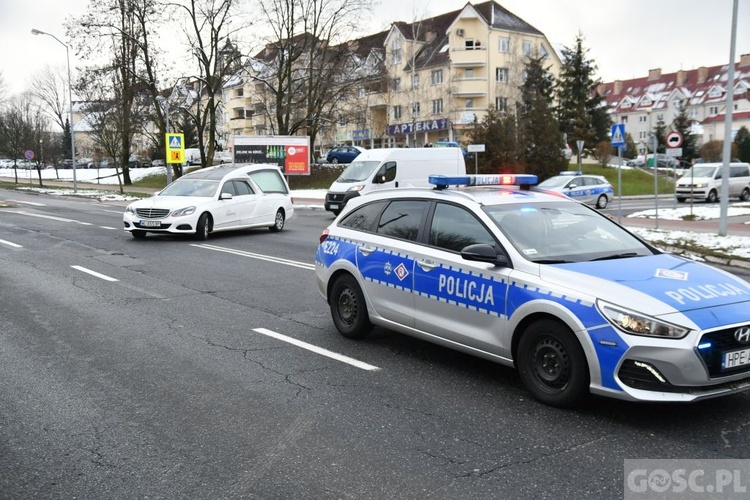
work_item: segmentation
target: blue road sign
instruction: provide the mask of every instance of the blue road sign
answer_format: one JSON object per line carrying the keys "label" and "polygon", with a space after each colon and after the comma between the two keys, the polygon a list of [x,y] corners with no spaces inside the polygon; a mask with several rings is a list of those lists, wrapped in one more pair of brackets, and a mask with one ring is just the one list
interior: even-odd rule
{"label": "blue road sign", "polygon": [[620,147],[625,146],[625,126],[624,122],[619,124],[615,124],[611,126],[611,145],[614,147]]}

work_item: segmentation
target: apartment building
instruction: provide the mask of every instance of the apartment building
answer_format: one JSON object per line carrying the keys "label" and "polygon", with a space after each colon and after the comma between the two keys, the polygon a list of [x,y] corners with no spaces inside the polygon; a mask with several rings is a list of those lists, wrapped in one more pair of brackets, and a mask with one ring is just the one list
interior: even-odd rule
{"label": "apartment building", "polygon": [[661,69],[650,69],[648,76],[627,80],[618,80],[603,84],[600,90],[606,101],[613,123],[626,123],[626,133],[631,134],[640,154],[644,153],[650,132],[662,121],[668,128],[683,107],[694,122],[692,129],[700,144],[713,140],[723,140],[725,128],[727,92],[733,92],[732,137],[743,126],[750,128],[750,54],[744,54],[735,65],[733,89],[728,89],[728,64],[667,73],[662,73]]}
{"label": "apartment building", "polygon": [[[549,71],[557,77],[562,63],[544,34],[494,1],[475,4],[467,3],[462,9],[410,23],[394,22],[389,30],[348,42],[341,47],[351,52],[368,72],[368,77],[325,117],[315,147],[325,148],[338,144],[352,144],[367,147],[417,147],[443,140],[467,142],[469,129],[484,119],[489,107],[512,112],[519,97],[527,56],[541,55],[548,60]],[[273,113],[269,112],[264,86],[255,77],[264,71],[263,59],[271,54],[258,53],[224,86],[225,118],[228,135],[273,134]]]}

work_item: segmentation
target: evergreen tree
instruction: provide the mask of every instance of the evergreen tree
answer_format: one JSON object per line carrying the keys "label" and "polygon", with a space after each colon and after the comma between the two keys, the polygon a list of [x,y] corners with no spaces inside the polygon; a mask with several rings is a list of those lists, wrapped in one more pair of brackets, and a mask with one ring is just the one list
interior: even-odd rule
{"label": "evergreen tree", "polygon": [[737,145],[738,157],[742,162],[750,162],[750,132],[747,128],[743,126],[738,131],[733,142]]}
{"label": "evergreen tree", "polygon": [[540,57],[529,57],[525,70],[527,76],[521,88],[521,100],[518,105],[519,148],[521,155],[521,159],[526,171],[534,173],[542,180],[557,174],[562,170],[567,169],[567,161],[563,153],[564,141],[553,108],[554,78],[543,65],[544,58]]}
{"label": "evergreen tree", "polygon": [[680,133],[683,138],[681,159],[688,164],[692,164],[694,159],[696,159],[699,155],[697,142],[695,136],[691,134],[691,130],[692,122],[688,116],[685,106],[681,106],[679,114],[674,119],[672,123],[672,129]]}
{"label": "evergreen tree", "polygon": [[[666,133],[667,128],[665,124],[662,120],[659,120],[654,130],[654,134],[656,135],[657,149],[656,153],[666,154]],[[649,141],[649,147],[653,150],[653,137]]]}
{"label": "evergreen tree", "polygon": [[469,135],[473,144],[485,144],[487,150],[478,157],[479,172],[491,174],[500,173],[516,173],[522,171],[518,153],[517,132],[516,120],[512,114],[498,111],[491,107],[482,122],[478,123],[470,130]]}
{"label": "evergreen tree", "polygon": [[62,136],[62,149],[65,159],[72,159],[71,144],[71,131],[69,119],[66,118]]}
{"label": "evergreen tree", "polygon": [[623,154],[624,158],[635,159],[638,155],[638,151],[634,139],[630,133],[626,133],[626,139],[625,141],[626,145]]}
{"label": "evergreen tree", "polygon": [[558,104],[558,118],[561,130],[566,133],[570,144],[574,144],[579,140],[583,140],[585,150],[591,153],[599,142],[609,140],[611,120],[607,112],[603,97],[597,93],[597,89],[602,83],[595,75],[597,67],[593,61],[586,58],[588,50],[583,47],[583,35],[579,32],[573,49],[567,48],[563,49],[563,65],[559,75],[557,96]]}

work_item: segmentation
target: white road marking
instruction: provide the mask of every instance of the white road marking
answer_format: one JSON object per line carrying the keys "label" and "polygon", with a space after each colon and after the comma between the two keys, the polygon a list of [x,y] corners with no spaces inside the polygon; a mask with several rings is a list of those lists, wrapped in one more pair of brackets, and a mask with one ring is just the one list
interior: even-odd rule
{"label": "white road marking", "polygon": [[192,246],[241,256],[290,266],[310,270],[315,270],[314,264],[285,259],[259,254],[206,244],[191,244]]}
{"label": "white road marking", "polygon": [[0,243],[16,248],[23,248],[22,245],[20,245],[4,240],[0,239]]}
{"label": "white road marking", "polygon": [[85,222],[53,216],[46,215],[40,214],[36,214],[24,211],[7,211],[10,213],[14,213],[33,217],[44,218],[58,221],[63,222],[69,222],[76,223],[82,225],[90,226],[94,224]]}
{"label": "white road marking", "polygon": [[35,206],[48,206],[45,204],[21,200],[8,200],[9,202],[13,202],[23,204]]}
{"label": "white road marking", "polygon": [[104,229],[113,230],[117,230],[117,228],[106,226],[100,226],[100,228]]}
{"label": "white road marking", "polygon": [[333,359],[367,371],[378,371],[380,368],[346,356],[328,350],[284,335],[278,333],[264,328],[256,328],[254,331],[277,339],[297,346],[310,351]]}
{"label": "white road marking", "polygon": [[70,266],[75,269],[91,275],[107,281],[114,282],[118,281],[120,280],[101,274],[96,272],[80,266],[72,265],[74,266]]}

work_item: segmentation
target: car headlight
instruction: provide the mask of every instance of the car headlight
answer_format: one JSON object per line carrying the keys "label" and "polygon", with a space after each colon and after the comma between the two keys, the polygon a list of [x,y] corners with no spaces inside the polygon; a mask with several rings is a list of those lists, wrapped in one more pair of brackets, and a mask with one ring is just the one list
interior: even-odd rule
{"label": "car headlight", "polygon": [[134,214],[136,213],[135,210],[132,205],[128,205],[125,210],[125,212],[130,214]]}
{"label": "car headlight", "polygon": [[356,185],[349,188],[348,191],[351,192],[357,192],[361,191],[364,187],[364,184],[359,184],[361,185]]}
{"label": "car headlight", "polygon": [[608,321],[618,329],[628,334],[655,337],[679,339],[685,337],[690,331],[689,329],[672,324],[659,321],[654,318],[608,304],[600,302],[598,304],[600,310]]}
{"label": "car headlight", "polygon": [[702,188],[706,187],[706,185],[702,183],[699,183],[695,184],[695,187],[698,188]]}
{"label": "car headlight", "polygon": [[172,216],[175,217],[187,216],[192,214],[196,211],[196,207],[194,206],[189,206],[191,207],[186,207],[172,212]]}

